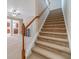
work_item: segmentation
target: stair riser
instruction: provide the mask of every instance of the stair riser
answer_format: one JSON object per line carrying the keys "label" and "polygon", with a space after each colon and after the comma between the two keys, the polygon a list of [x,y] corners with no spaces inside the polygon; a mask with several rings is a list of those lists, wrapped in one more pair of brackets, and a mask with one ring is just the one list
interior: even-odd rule
{"label": "stair riser", "polygon": [[43,25],[50,25],[48,24],[52,25],[57,24],[55,25],[59,24],[57,25],[62,24],[64,24],[64,22],[59,22],[61,23],[46,23]]}
{"label": "stair riser", "polygon": [[48,19],[65,19],[62,17],[51,17],[53,16],[46,18]]}
{"label": "stair riser", "polygon": [[46,36],[51,37],[60,38],[67,39],[67,35],[63,35],[57,34],[52,34],[42,33],[41,31],[40,35],[42,36]]}
{"label": "stair riser", "polygon": [[48,19],[50,20],[46,20],[46,22],[60,22],[65,20],[62,19],[58,20],[60,19]]}
{"label": "stair riser", "polygon": [[49,28],[51,28],[49,27],[54,28],[65,28],[65,25],[63,24],[61,25],[45,25],[42,27],[46,28],[44,27]]}
{"label": "stair riser", "polygon": [[65,59],[69,59],[70,58],[70,54],[64,52],[57,49],[51,48],[48,47],[37,43],[36,42],[37,46],[38,46],[49,51],[54,52],[65,57]]}
{"label": "stair riser", "polygon": [[45,33],[45,31],[50,32],[57,32],[62,33],[66,33],[66,29],[43,29],[40,31],[44,31]]}
{"label": "stair riser", "polygon": [[59,15],[54,16],[50,15],[52,16],[48,16],[48,18],[65,18],[62,16],[57,16]]}
{"label": "stair riser", "polygon": [[61,16],[56,15],[58,16],[52,15],[54,16],[48,16],[47,19],[50,18],[55,19],[56,18],[60,18],[58,19],[63,18],[65,17]]}
{"label": "stair riser", "polygon": [[68,47],[68,42],[65,42],[61,41],[63,42],[51,39],[49,39],[38,37],[38,41],[39,40],[47,42],[53,43],[63,46]]}
{"label": "stair riser", "polygon": [[50,19],[52,18],[48,19],[47,18],[46,22],[53,22],[64,21],[63,19]]}
{"label": "stair riser", "polygon": [[49,22],[46,21],[45,23],[60,23],[65,21],[52,21],[54,22],[49,21]]}
{"label": "stair riser", "polygon": [[53,16],[58,17],[63,17],[63,15],[59,15],[55,14],[55,15],[50,14],[48,17],[55,17]]}
{"label": "stair riser", "polygon": [[63,17],[63,15],[58,14],[54,14],[54,15],[51,14],[47,17]]}
{"label": "stair riser", "polygon": [[53,15],[46,17],[48,18],[53,18],[51,19],[56,18],[65,18],[62,16],[54,15],[52,16]]}
{"label": "stair riser", "polygon": [[43,26],[65,26],[65,24],[46,24]]}
{"label": "stair riser", "polygon": [[43,26],[43,28],[65,28],[65,26]]}
{"label": "stair riser", "polygon": [[51,21],[53,22],[49,21],[44,22],[47,23],[60,23],[65,21]]}

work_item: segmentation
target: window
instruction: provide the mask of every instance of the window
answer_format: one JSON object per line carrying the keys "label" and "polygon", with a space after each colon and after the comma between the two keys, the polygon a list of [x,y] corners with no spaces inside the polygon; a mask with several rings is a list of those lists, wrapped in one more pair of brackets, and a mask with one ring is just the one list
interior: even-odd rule
{"label": "window", "polygon": [[19,31],[19,20],[15,20],[13,19],[7,18],[7,32],[8,36],[15,35],[15,34],[18,35]]}
{"label": "window", "polygon": [[13,34],[18,34],[18,24],[19,22],[15,20],[13,20]]}

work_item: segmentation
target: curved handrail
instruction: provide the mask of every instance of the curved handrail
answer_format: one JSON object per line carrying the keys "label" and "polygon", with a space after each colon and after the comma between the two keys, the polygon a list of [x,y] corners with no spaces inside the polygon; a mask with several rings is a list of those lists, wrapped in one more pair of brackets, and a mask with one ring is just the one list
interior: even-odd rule
{"label": "curved handrail", "polygon": [[[23,21],[23,22],[25,26],[25,27],[30,23],[31,20],[30,19],[33,19],[35,17],[33,16],[29,16],[25,19],[28,19]],[[30,20],[29,22],[28,20],[29,20]],[[27,23],[26,24],[26,22],[27,22]]]}
{"label": "curved handrail", "polygon": [[45,9],[46,11],[48,7],[46,7],[39,15],[34,17],[30,23],[25,27],[24,23],[22,26],[22,59],[25,59],[25,51],[24,42],[24,38],[26,30],[37,18],[41,17],[41,16],[45,11]]}
{"label": "curved handrail", "polygon": [[41,16],[47,8],[47,6],[39,15],[34,17],[33,19],[25,28],[27,29],[33,22],[34,21],[36,20],[34,19],[40,18],[38,17],[42,17]]}

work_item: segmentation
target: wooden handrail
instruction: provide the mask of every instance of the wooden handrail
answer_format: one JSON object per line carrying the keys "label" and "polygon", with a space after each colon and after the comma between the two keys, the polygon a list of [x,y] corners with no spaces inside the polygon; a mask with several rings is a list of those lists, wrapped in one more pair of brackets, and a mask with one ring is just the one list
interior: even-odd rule
{"label": "wooden handrail", "polygon": [[32,21],[26,26],[26,30],[33,22],[34,21],[38,18],[44,13],[47,8],[47,6],[39,15],[34,17]]}
{"label": "wooden handrail", "polygon": [[22,26],[22,59],[25,59],[25,51],[24,42],[24,38],[26,31],[27,28],[38,18],[45,12],[48,7],[46,7],[38,16],[34,17],[32,21],[25,27],[24,23]]}
{"label": "wooden handrail", "polygon": [[36,18],[38,18],[38,16],[34,17],[33,20],[24,28],[26,29],[31,25]]}

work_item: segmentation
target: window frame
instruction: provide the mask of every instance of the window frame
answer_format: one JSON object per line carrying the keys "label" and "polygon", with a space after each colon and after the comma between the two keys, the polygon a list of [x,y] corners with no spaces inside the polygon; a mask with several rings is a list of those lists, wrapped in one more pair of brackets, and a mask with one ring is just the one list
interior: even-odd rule
{"label": "window frame", "polygon": [[[10,25],[11,23],[10,27],[11,31],[9,35],[7,32],[8,35],[6,36],[12,36],[19,35],[19,26],[20,22],[23,22],[23,19],[18,18],[14,17],[11,17],[7,16],[7,20],[10,19]],[[18,29],[17,27],[18,31],[18,34],[14,34],[13,24],[13,20],[14,21],[18,23]],[[8,27],[7,26],[7,28],[8,28]]]}

